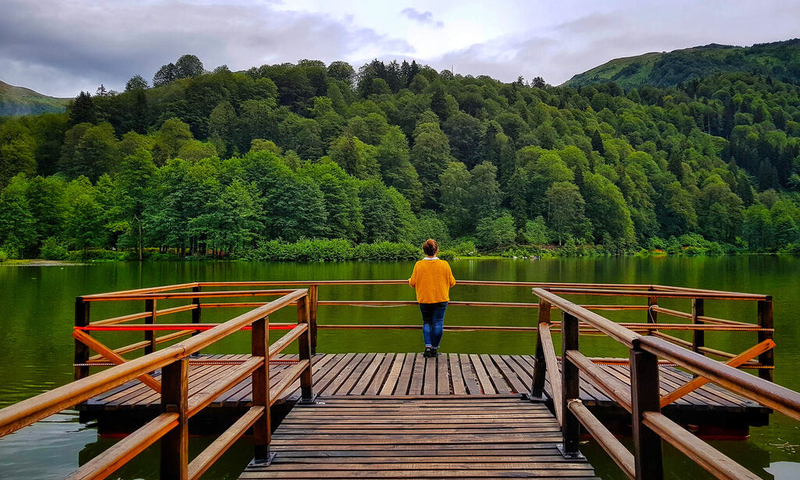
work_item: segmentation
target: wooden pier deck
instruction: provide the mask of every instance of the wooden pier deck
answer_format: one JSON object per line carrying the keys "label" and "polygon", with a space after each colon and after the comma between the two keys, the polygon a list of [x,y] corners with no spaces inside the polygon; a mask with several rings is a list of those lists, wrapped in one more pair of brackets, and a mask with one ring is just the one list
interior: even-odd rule
{"label": "wooden pier deck", "polygon": [[[312,368],[315,393],[324,398],[436,396],[471,396],[506,395],[528,393],[531,387],[534,360],[533,355],[443,354],[437,359],[427,359],[416,353],[347,353],[347,354],[314,354]],[[745,436],[749,426],[766,424],[770,410],[752,401],[713,385],[708,384],[666,407],[663,412],[677,421],[696,426],[696,432],[717,436]],[[160,395],[136,379],[111,390],[78,406],[83,420],[98,419],[101,432],[109,433],[137,428],[143,421],[160,413]],[[239,362],[247,360],[250,355],[204,355],[192,360],[201,363],[218,362],[222,365],[189,365],[189,398],[204,391],[205,387],[222,377]],[[619,415],[621,431],[628,424],[629,415],[581,373],[580,398],[597,416],[612,421]],[[234,417],[252,406],[251,378],[248,377],[214,401],[204,413],[209,416]],[[660,370],[661,393],[665,394],[690,381],[692,376],[675,368],[661,365]],[[603,365],[604,369],[629,385],[631,376],[627,366]],[[271,388],[280,382],[283,373],[292,365],[279,364],[270,365]],[[299,381],[277,402],[292,405],[300,396]],[[293,361],[297,356],[279,355],[277,361]],[[544,387],[548,398],[552,396],[548,381]],[[160,381],[160,372],[154,377]],[[200,427],[209,425],[201,422]]]}
{"label": "wooden pier deck", "polygon": [[240,479],[314,478],[319,479],[384,478],[596,478],[592,466],[583,458],[568,459],[563,457],[556,446],[562,439],[557,420],[543,404],[526,402],[518,397],[487,396],[466,398],[452,395],[425,398],[332,396],[319,400],[317,404],[295,406],[272,436],[271,449],[276,455],[270,466],[248,466]]}

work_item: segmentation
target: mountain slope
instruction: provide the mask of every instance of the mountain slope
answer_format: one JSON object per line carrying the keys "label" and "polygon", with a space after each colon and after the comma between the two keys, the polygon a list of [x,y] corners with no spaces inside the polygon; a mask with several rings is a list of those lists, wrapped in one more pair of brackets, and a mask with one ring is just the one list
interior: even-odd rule
{"label": "mountain slope", "polygon": [[0,116],[13,116],[54,112],[63,112],[70,99],[50,97],[26,88],[13,86],[0,81]]}
{"label": "mountain slope", "polygon": [[572,77],[564,86],[577,87],[598,83],[615,82],[624,88],[633,88],[643,85],[662,87],[674,86],[685,81],[725,72],[744,72],[773,77],[782,81],[793,83],[800,82],[800,38],[786,41],[754,45],[750,47],[742,47],[713,44],[668,52],[652,52],[637,56],[616,59]]}

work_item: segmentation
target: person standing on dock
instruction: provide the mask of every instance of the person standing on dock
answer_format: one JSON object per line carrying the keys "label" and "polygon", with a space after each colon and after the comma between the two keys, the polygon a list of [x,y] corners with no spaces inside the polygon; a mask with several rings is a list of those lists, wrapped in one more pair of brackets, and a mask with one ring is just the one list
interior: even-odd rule
{"label": "person standing on dock", "polygon": [[434,239],[429,239],[421,245],[426,257],[416,263],[408,284],[415,289],[423,320],[423,337],[425,345],[424,357],[430,358],[438,356],[438,350],[443,333],[443,326],[445,313],[449,300],[449,290],[456,282],[448,263],[438,258],[438,244]]}

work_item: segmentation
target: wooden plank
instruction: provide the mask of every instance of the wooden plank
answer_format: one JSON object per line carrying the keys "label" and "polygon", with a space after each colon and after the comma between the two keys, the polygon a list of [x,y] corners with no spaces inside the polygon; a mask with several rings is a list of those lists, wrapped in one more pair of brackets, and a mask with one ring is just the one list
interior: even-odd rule
{"label": "wooden plank", "polygon": [[458,354],[452,353],[448,354],[451,378],[453,389],[453,394],[458,395],[462,395],[466,394],[466,389],[462,373],[460,360]]}
{"label": "wooden plank", "polygon": [[480,389],[485,394],[493,394],[497,393],[485,368],[480,360],[480,357],[476,354],[470,354],[469,357],[478,379],[480,382]]}
{"label": "wooden plank", "polygon": [[439,358],[424,358],[425,369],[423,387],[423,395],[432,395],[436,394],[437,372]]}
{"label": "wooden plank", "polygon": [[370,382],[370,383],[366,390],[361,393],[364,395],[378,395],[380,392],[388,376],[396,355],[392,353],[388,353],[383,356],[380,365]]}
{"label": "wooden plank", "polygon": [[494,387],[496,393],[503,394],[507,394],[511,393],[511,389],[488,354],[481,354],[479,357]]}
{"label": "wooden plank", "polygon": [[473,369],[469,355],[465,354],[459,354],[460,361],[464,380],[468,390],[468,393],[472,395],[479,395],[484,394],[478,384],[474,369]]}
{"label": "wooden plank", "polygon": [[450,382],[450,368],[447,355],[442,355],[437,358],[437,368],[436,391],[437,395],[448,395],[451,393]]}
{"label": "wooden plank", "polygon": [[396,354],[392,365],[385,382],[381,388],[380,395],[392,395],[398,382],[399,377],[405,361],[405,354]]}
{"label": "wooden plank", "polygon": [[377,354],[373,354],[374,356],[368,367],[365,370],[361,378],[351,391],[350,395],[359,396],[363,394],[371,382],[373,377],[380,366],[386,354],[381,353]]}
{"label": "wooden plank", "polygon": [[422,386],[424,379],[424,374],[425,364],[427,359],[421,354],[416,354],[414,357],[414,366],[408,393],[410,395],[422,394]]}
{"label": "wooden plank", "polygon": [[393,395],[405,395],[409,393],[409,387],[411,380],[412,372],[414,367],[414,363],[416,359],[416,354],[405,354],[405,356],[401,372],[397,382],[396,389],[395,387]]}
{"label": "wooden plank", "polygon": [[364,355],[350,372],[348,376],[339,380],[341,382],[339,387],[332,395],[348,395],[352,389],[360,379],[364,372],[372,362],[375,357],[376,353],[371,353]]}

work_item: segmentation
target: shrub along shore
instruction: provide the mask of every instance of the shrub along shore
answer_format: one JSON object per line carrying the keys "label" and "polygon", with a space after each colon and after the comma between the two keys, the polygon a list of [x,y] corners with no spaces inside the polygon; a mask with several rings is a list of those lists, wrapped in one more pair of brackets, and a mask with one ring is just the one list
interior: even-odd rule
{"label": "shrub along shore", "polygon": [[[205,255],[169,249],[148,248],[143,251],[143,260],[154,261],[195,261],[218,260],[280,262],[396,261],[409,261],[421,258],[420,247],[408,243],[384,242],[368,244],[356,244],[342,239],[303,239],[296,242],[276,240],[260,242],[256,248],[233,255],[218,251],[207,251]],[[641,256],[679,255],[683,256],[753,254],[745,246],[710,242],[697,235],[684,235],[678,238],[660,239],[653,240],[648,247],[637,250],[626,250],[603,245],[577,244],[570,239],[562,245],[521,245],[490,250],[480,249],[470,240],[442,245],[439,257],[448,260],[460,258],[510,258],[533,259],[562,257]],[[96,249],[70,251],[59,245],[50,245],[42,250],[41,261],[137,261],[140,255],[136,249],[118,250]],[[800,254],[800,246],[793,244],[775,253],[790,254]],[[8,261],[8,255],[0,249],[0,263]],[[27,260],[11,261],[15,264],[24,264]]]}

